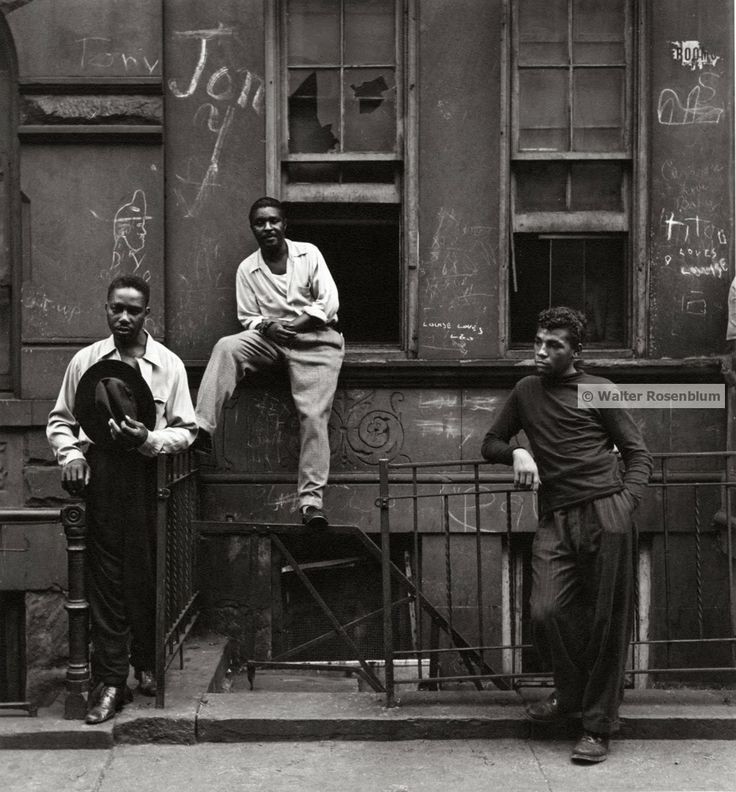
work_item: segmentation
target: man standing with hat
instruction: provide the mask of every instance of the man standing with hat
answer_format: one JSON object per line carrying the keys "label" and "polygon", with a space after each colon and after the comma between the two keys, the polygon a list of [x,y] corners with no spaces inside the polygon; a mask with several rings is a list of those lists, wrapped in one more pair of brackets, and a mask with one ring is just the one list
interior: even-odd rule
{"label": "man standing with hat", "polygon": [[126,684],[130,664],[134,667],[141,694],[154,695],[155,575],[155,517],[156,455],[180,452],[192,444],[198,431],[183,361],[143,330],[149,310],[150,289],[146,280],[125,274],[114,279],[108,289],[105,312],[112,335],[78,351],[67,367],[57,402],[48,418],[47,436],[61,469],[62,486],[71,494],[86,498],[88,531],[86,577],[92,627],[92,685],[86,722],[93,725],[110,719],[132,696]]}

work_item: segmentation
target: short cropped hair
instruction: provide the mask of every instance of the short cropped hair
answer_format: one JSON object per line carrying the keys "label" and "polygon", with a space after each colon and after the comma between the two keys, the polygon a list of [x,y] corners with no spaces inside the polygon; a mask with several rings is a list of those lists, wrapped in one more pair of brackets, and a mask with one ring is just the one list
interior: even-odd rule
{"label": "short cropped hair", "polygon": [[283,204],[279,200],[269,196],[263,196],[255,201],[252,205],[249,211],[249,222],[252,226],[254,215],[259,209],[269,207],[278,209],[281,215],[282,219],[286,220]]}
{"label": "short cropped hair", "polygon": [[135,275],[120,275],[113,279],[108,288],[107,295],[107,300],[109,301],[114,290],[122,288],[132,288],[140,292],[144,297],[146,306],[148,306],[150,299],[150,287],[147,281],[140,277]]}
{"label": "short cropped hair", "polygon": [[571,346],[576,348],[584,343],[585,339],[587,321],[585,315],[581,312],[565,306],[556,306],[541,311],[537,320],[537,326],[549,330],[566,329]]}

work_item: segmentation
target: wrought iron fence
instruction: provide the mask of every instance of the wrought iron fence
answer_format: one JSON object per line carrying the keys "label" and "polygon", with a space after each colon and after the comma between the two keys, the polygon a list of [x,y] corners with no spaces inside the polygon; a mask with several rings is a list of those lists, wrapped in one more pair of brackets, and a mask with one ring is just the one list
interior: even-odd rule
{"label": "wrought iron fence", "polygon": [[[61,522],[67,538],[68,566],[68,590],[66,606],[69,622],[68,634],[69,654],[66,677],[67,696],[65,703],[65,719],[83,718],[86,711],[86,695],[89,688],[89,667],[88,646],[89,642],[88,607],[84,594],[84,560],[86,525],[85,510],[82,504],[69,504],[60,508],[10,508],[0,509],[0,524],[44,524]],[[0,710],[26,710],[31,717],[37,715],[37,706],[31,701],[0,702]],[[21,676],[25,681],[25,668]]]}
{"label": "wrought iron fence", "polygon": [[156,650],[156,678],[157,684],[156,707],[163,707],[165,702],[166,671],[178,655],[180,669],[184,666],[183,644],[199,616],[200,605],[197,562],[198,533],[194,525],[197,507],[196,472],[191,451],[179,454],[159,456],[157,471],[157,523]]}
{"label": "wrought iron fence", "polygon": [[[535,495],[515,490],[509,475],[495,473],[485,461],[442,461],[418,464],[380,461],[379,497],[384,614],[384,643],[387,705],[396,704],[396,685],[410,684],[426,689],[471,684],[480,690],[488,682],[502,689],[533,684],[550,684],[549,670],[541,667],[528,637],[527,611],[531,538],[537,524]],[[736,612],[734,584],[734,524],[731,494],[736,481],[733,470],[734,452],[655,454],[656,469],[637,514],[635,631],[632,637],[627,685],[640,687],[677,682],[684,678],[706,678],[712,684],[736,683]],[[428,533],[440,538],[444,553],[444,581],[437,582],[438,559],[434,557],[434,574],[424,579],[423,560]],[[392,561],[392,538],[408,530],[411,536],[413,569],[409,575]],[[396,601],[408,596],[410,635],[398,629]],[[417,674],[395,679],[394,664],[411,658]],[[488,563],[494,552],[500,552],[501,581],[498,585],[498,567]]]}

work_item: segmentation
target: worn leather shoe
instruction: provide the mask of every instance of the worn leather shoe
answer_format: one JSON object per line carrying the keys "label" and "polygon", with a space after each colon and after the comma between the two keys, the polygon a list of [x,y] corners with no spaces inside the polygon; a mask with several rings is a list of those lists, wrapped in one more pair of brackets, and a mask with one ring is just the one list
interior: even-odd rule
{"label": "worn leather shoe", "polygon": [[124,705],[132,700],[132,694],[129,688],[125,685],[120,687],[104,685],[99,688],[99,692],[94,703],[89,710],[85,719],[85,723],[93,725],[100,724],[112,718]]}
{"label": "worn leather shoe", "polygon": [[321,509],[315,506],[306,506],[302,511],[302,523],[309,528],[317,530],[325,530],[328,526],[328,521],[325,512]]}
{"label": "worn leather shoe", "polygon": [[549,697],[543,700],[529,704],[526,708],[527,717],[536,722],[549,724],[559,722],[570,716],[571,713],[560,710],[559,700],[556,693],[552,693]]}
{"label": "worn leather shoe", "polygon": [[156,696],[157,690],[156,678],[152,671],[144,669],[140,669],[135,671],[135,676],[138,681],[137,691],[146,696]]}
{"label": "worn leather shoe", "polygon": [[571,758],[574,761],[588,763],[598,763],[606,760],[609,752],[609,737],[605,735],[596,734],[592,732],[584,732],[582,736],[578,741],[572,751]]}

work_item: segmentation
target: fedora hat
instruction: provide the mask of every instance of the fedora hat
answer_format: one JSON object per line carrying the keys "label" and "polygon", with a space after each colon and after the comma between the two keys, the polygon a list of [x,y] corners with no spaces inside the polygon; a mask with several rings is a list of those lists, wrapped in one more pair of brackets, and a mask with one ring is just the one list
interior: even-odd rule
{"label": "fedora hat", "polygon": [[150,430],[155,429],[156,417],[156,409],[153,397],[149,387],[139,372],[131,366],[119,360],[113,359],[107,359],[97,362],[85,371],[78,384],[75,397],[74,415],[87,436],[96,444],[102,447],[121,447],[119,443],[112,438],[108,422],[112,417],[119,425],[125,415],[142,423]]}

